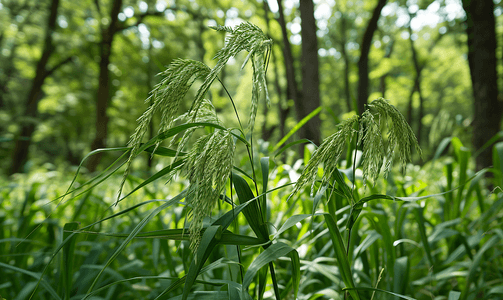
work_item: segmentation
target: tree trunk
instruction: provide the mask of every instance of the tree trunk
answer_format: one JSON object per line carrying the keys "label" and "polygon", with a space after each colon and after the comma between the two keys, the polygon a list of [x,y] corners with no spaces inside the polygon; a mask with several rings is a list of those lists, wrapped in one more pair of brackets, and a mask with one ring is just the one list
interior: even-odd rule
{"label": "tree trunk", "polygon": [[[108,67],[110,63],[110,59],[114,37],[118,29],[118,17],[122,4],[122,0],[113,0],[110,15],[110,22],[108,28],[102,28],[102,39],[100,45],[99,84],[96,99],[96,106],[95,137],[91,145],[91,150],[93,150],[106,147],[106,141],[108,134],[108,126],[109,118],[107,114],[107,109],[109,105],[110,97],[110,84],[109,71]],[[102,158],[102,153],[98,153],[98,154],[91,156],[88,163],[88,168],[90,172],[94,172]]]}
{"label": "tree trunk", "polygon": [[280,107],[280,123],[283,128],[279,130],[285,132],[284,127],[290,108],[288,105],[288,100],[292,99],[294,103],[299,102],[300,94],[301,94],[297,86],[293,57],[287,31],[285,18],[283,10],[282,2],[281,0],[277,0],[279,16],[277,20],[281,28],[283,41],[283,48],[284,61],[287,83],[287,88],[286,92],[287,104],[285,108],[280,102],[279,109]]}
{"label": "tree trunk", "polygon": [[[491,138],[500,131],[503,104],[498,98],[496,44],[496,37],[494,12],[494,4],[492,0],[463,0],[463,6],[467,16],[468,58],[472,82],[474,102],[473,101],[474,114],[472,126],[473,128],[473,136],[472,140],[474,149],[478,150]],[[489,147],[476,157],[476,166],[478,170],[492,165],[492,147]]]}
{"label": "tree trunk", "polygon": [[[301,23],[302,27],[301,33],[302,39],[302,96],[301,101],[295,102],[296,111],[298,122],[314,110],[320,106],[319,75],[318,46],[316,31],[317,31],[316,22],[314,15],[314,5],[312,0],[301,0],[300,3]],[[320,131],[321,123],[319,115],[317,115],[300,128],[300,138],[306,138],[319,145],[321,141],[321,135]]]}
{"label": "tree trunk", "polygon": [[[277,65],[277,60],[276,56],[274,52],[274,47],[271,50],[271,57],[274,75],[274,85],[278,99],[278,106],[279,114],[281,117],[282,113],[283,92],[279,82],[279,73]],[[284,128],[284,124],[281,124],[281,118],[280,121],[280,125],[267,128],[267,113],[269,108],[266,105],[264,112],[265,119],[262,125],[262,139],[265,141],[269,141],[275,129],[279,127],[280,131],[280,138],[284,136],[285,133]],[[268,33],[270,33],[270,21],[269,14],[270,10],[267,1],[263,1],[264,16]]]}
{"label": "tree trunk", "polygon": [[[387,85],[386,84],[386,77],[390,74],[388,73],[387,73],[380,77],[380,91],[382,95],[383,98],[387,98],[385,97]],[[385,58],[390,58],[392,54],[394,45],[394,40],[392,40],[386,50]]]}
{"label": "tree trunk", "polygon": [[[418,92],[419,100],[420,100],[419,111],[417,122],[418,123],[416,137],[420,146],[422,131],[422,119],[424,116],[424,100],[422,95],[421,80],[421,73],[424,66],[420,65],[417,52],[412,37],[413,32],[409,24],[408,30],[409,32],[409,40],[412,54],[413,62],[416,74],[414,85],[412,92],[413,95],[414,90]],[[412,95],[411,96],[411,101],[409,107],[409,115],[410,117],[409,124],[412,124]],[[410,15],[411,20],[412,19],[413,15]]]}
{"label": "tree trunk", "polygon": [[344,91],[346,104],[348,112],[354,110],[352,103],[351,97],[350,86],[349,76],[350,72],[350,62],[349,57],[346,50],[346,44],[347,40],[346,35],[346,20],[344,15],[342,15],[341,20],[341,31],[343,37],[341,43],[341,51],[342,57],[344,61]]}
{"label": "tree trunk", "polygon": [[368,57],[370,50],[374,33],[377,29],[377,25],[382,9],[386,5],[386,0],[379,0],[377,5],[374,10],[372,16],[370,20],[365,31],[361,46],[361,51],[360,58],[358,62],[359,83],[358,88],[358,112],[361,116],[365,109],[365,106],[368,102],[369,91],[368,90],[369,82]]}
{"label": "tree trunk", "polygon": [[47,76],[55,70],[49,71],[46,69],[49,59],[53,53],[54,47],[52,39],[52,35],[56,27],[57,12],[59,4],[59,0],[52,0],[50,7],[50,12],[44,39],[44,43],[41,57],[37,63],[35,75],[28,96],[24,110],[24,115],[28,120],[21,124],[20,135],[16,141],[13,152],[12,163],[10,171],[10,174],[21,172],[23,167],[27,161],[29,152],[29,148],[32,136],[35,130],[36,124],[35,118],[38,116],[38,105],[42,92],[42,87]]}

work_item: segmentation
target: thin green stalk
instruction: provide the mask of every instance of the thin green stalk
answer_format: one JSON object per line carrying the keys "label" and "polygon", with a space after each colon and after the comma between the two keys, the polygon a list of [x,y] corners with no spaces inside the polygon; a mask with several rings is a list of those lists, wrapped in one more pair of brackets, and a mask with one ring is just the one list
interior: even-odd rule
{"label": "thin green stalk", "polygon": [[276,277],[273,263],[271,261],[269,264],[273,286],[275,292],[275,296],[277,300],[280,300],[280,293]]}
{"label": "thin green stalk", "polygon": [[222,86],[224,90],[228,96],[230,100],[237,118],[238,122],[240,126],[241,131],[244,132],[244,129],[240,120],[240,118],[237,109],[233,100],[232,97],[227,89],[221,80],[217,77],[218,80]]}

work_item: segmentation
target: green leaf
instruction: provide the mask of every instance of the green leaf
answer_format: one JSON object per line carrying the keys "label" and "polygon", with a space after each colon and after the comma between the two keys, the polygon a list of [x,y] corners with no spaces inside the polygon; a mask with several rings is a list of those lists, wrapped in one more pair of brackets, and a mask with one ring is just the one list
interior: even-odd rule
{"label": "green leaf", "polygon": [[153,175],[151,177],[144,181],[130,192],[119,200],[118,199],[117,204],[138,190],[152,182],[173,171],[179,168],[185,163],[186,159],[185,157],[184,159],[178,160],[164,168],[160,171]]}
{"label": "green leaf", "polygon": [[284,146],[280,149],[276,151],[274,156],[275,158],[277,157],[285,151],[292,147],[293,146],[298,144],[309,143],[313,144],[316,148],[318,146],[313,142],[307,139],[301,139],[293,142],[291,142]]}
{"label": "green leaf", "polygon": [[262,191],[263,195],[260,199],[260,206],[262,209],[262,218],[263,220],[267,220],[267,192],[269,173],[269,157],[262,157],[260,160],[261,169],[262,173],[262,182],[263,187]]}
{"label": "green leaf", "polygon": [[[160,146],[157,147],[157,150],[154,145],[145,149],[144,151],[149,153],[161,156],[169,157],[184,156],[187,154],[183,152],[178,152],[175,150]],[[140,148],[143,144],[143,143],[140,146]],[[155,149],[155,154],[154,152]]]}
{"label": "green leaf", "polygon": [[461,292],[455,291],[450,291],[448,296],[448,300],[458,300],[460,298]]}
{"label": "green leaf", "polygon": [[138,234],[149,221],[155,216],[163,210],[174,204],[178,203],[186,194],[180,194],[167,202],[163,204],[155,209],[146,217],[140,221],[140,223],[135,227],[124,241],[111,256],[97,275],[89,288],[87,293],[89,294],[93,289],[98,282],[99,279],[105,270],[113,261],[125,248],[130,241],[138,235]]}
{"label": "green leaf", "polygon": [[470,268],[463,291],[462,290],[461,300],[466,300],[470,293],[471,284],[475,281],[476,274],[480,274],[479,268],[481,264],[483,256],[486,251],[490,249],[494,246],[500,241],[500,238],[497,234],[485,242],[478,252],[476,254]]}
{"label": "green leaf", "polygon": [[292,261],[292,277],[294,289],[294,300],[297,296],[300,279],[300,260],[297,251],[284,243],[280,242],[273,244],[266,249],[252,262],[247,271],[244,277],[243,282],[242,289],[243,299],[248,291],[249,286],[253,280],[258,271],[263,267],[279,258],[284,256],[289,255]]}
{"label": "green leaf", "polygon": [[183,291],[182,300],[187,300],[189,295],[190,290],[209,255],[218,242],[221,236],[222,232],[221,226],[216,226],[212,225],[205,230],[194,258],[192,261],[185,281],[185,285]]}
{"label": "green leaf", "polygon": [[63,233],[63,240],[69,238],[69,242],[63,246],[63,262],[62,266],[63,270],[62,275],[62,282],[64,290],[64,300],[70,300],[70,294],[72,289],[73,269],[74,254],[76,238],[74,235],[70,236],[71,232],[77,229],[79,224],[76,222],[73,222],[64,224]]}
{"label": "green leaf", "polygon": [[235,173],[232,173],[232,181],[240,202],[242,204],[252,200],[253,202],[244,208],[243,213],[245,216],[248,223],[258,238],[265,242],[269,241],[269,236],[267,227],[262,220],[262,215],[261,210],[259,206],[258,201],[253,201],[255,197],[248,184],[243,178]]}
{"label": "green leaf", "polygon": [[322,105],[314,110],[305,117],[292,128],[288,133],[288,134],[283,137],[273,148],[273,152],[279,149],[288,139],[306,123],[315,116],[322,111]]}
{"label": "green leaf", "polygon": [[34,284],[34,291],[32,292],[32,296],[29,298],[33,297],[34,294],[38,285],[41,284],[49,293],[53,299],[60,300],[62,300],[61,299],[54,289],[45,281],[43,280],[41,275],[38,273],[36,273],[16,267],[8,264],[2,263],[0,261],[0,267],[24,274],[29,276],[38,280],[38,284]]}
{"label": "green leaf", "polygon": [[396,259],[394,263],[394,287],[393,289],[395,293],[400,294],[406,293],[405,292],[409,283],[409,264],[407,255]]}
{"label": "green leaf", "polygon": [[[353,280],[353,276],[346,253],[345,246],[336,223],[333,217],[329,214],[325,213],[324,215],[325,221],[329,230],[337,260],[339,269],[344,283],[347,287],[351,288],[355,288]],[[349,291],[354,300],[360,300],[359,296],[357,292],[353,290]]]}
{"label": "green leaf", "polygon": [[395,293],[380,289],[367,287],[360,287],[356,288],[343,288],[343,290],[347,290],[350,291],[354,290],[371,291],[375,291],[384,293],[392,295],[403,299],[412,300],[417,300],[414,298],[410,297],[403,295],[402,295]]}

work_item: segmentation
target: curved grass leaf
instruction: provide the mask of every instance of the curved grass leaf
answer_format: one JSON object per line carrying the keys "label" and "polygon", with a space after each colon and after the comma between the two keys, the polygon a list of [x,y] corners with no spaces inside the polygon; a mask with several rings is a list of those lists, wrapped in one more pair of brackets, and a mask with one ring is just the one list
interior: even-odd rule
{"label": "curved grass leaf", "polygon": [[484,253],[500,242],[500,236],[496,235],[487,240],[483,245],[474,257],[473,263],[471,264],[470,269],[468,275],[466,279],[466,283],[462,292],[461,296],[461,300],[467,300],[470,293],[471,284],[476,280],[475,276],[479,274],[479,269]]}
{"label": "curved grass leaf", "polygon": [[321,106],[314,110],[305,117],[299,122],[275,145],[272,150],[273,152],[279,149],[293,134],[299,130],[302,126],[319,113],[320,113],[323,107]]}
{"label": "curved grass leaf", "polygon": [[32,297],[35,292],[38,285],[41,284],[50,294],[53,298],[57,300],[62,300],[61,299],[54,289],[46,282],[42,280],[42,275],[26,270],[7,264],[3,263],[0,262],[0,267],[4,268],[5,269],[9,269],[29,276],[38,280],[38,283],[36,284],[32,293]]}
{"label": "curved grass leaf", "polygon": [[182,296],[181,300],[187,300],[189,295],[190,290],[209,255],[220,239],[222,234],[222,230],[221,226],[212,225],[205,230],[202,237],[198,248],[194,258],[192,261],[188,271]]}
{"label": "curved grass leaf", "polygon": [[247,271],[243,280],[242,291],[243,299],[248,292],[249,286],[253,280],[258,271],[263,267],[274,261],[279,258],[284,256],[289,255],[292,261],[292,276],[294,291],[294,299],[296,299],[298,291],[300,279],[300,260],[297,251],[284,243],[279,242],[274,244],[273,244],[266,249],[252,262]]}
{"label": "curved grass leaf", "polygon": [[275,158],[280,155],[285,151],[292,147],[293,146],[298,144],[309,143],[313,144],[316,148],[317,146],[315,143],[308,139],[301,139],[293,142],[289,143],[278,150],[276,150],[276,152],[274,155]]}
{"label": "curved grass leaf", "polygon": [[[329,230],[335,253],[338,264],[343,281],[346,286],[350,288],[355,288],[355,287],[351,270],[343,241],[336,223],[333,217],[330,214],[326,213],[322,215],[324,215],[325,221]],[[358,293],[354,290],[349,291],[354,300],[360,300]]]}
{"label": "curved grass leaf", "polygon": [[174,204],[178,203],[185,195],[180,194],[167,202],[163,204],[155,209],[146,217],[140,221],[140,222],[132,231],[125,240],[111,256],[99,273],[97,275],[95,279],[91,285],[88,290],[88,294],[93,290],[103,272],[129,243],[132,239],[136,237],[137,235],[150,220],[163,210],[169,207]]}
{"label": "curved grass leaf", "polygon": [[[72,270],[74,258],[74,254],[76,238],[72,236],[67,244],[63,248],[63,260],[62,269],[63,267],[62,276],[62,283],[64,291],[64,299],[69,300],[72,287],[73,270]],[[72,222],[64,224],[63,233],[63,240],[67,239],[71,233],[69,232],[76,230],[79,224],[76,222]]]}
{"label": "curved grass leaf", "polygon": [[260,160],[261,169],[262,173],[262,187],[263,187],[262,191],[263,195],[260,199],[260,206],[262,209],[262,220],[267,220],[267,190],[269,174],[269,157],[262,157]]}
{"label": "curved grass leaf", "polygon": [[395,293],[380,289],[367,287],[359,287],[357,288],[343,288],[343,290],[352,291],[358,290],[367,291],[373,291],[380,292],[395,296],[403,299],[412,300],[417,300],[414,298],[410,297],[403,295],[402,295]]}
{"label": "curved grass leaf", "polygon": [[170,173],[174,170],[175,170],[179,168],[185,163],[186,159],[185,157],[184,159],[178,160],[169,165],[146,180],[144,181],[135,188],[130,192],[119,200],[118,199],[117,204],[141,188],[165,175]]}
{"label": "curved grass leaf", "polygon": [[[265,242],[269,241],[269,235],[268,230],[266,224],[262,220],[262,215],[261,210],[257,201],[254,201],[243,209],[243,213],[245,216],[248,223],[258,238]],[[235,173],[232,173],[232,181],[240,202],[242,204],[251,201],[259,196],[255,197],[248,184],[243,178]]]}

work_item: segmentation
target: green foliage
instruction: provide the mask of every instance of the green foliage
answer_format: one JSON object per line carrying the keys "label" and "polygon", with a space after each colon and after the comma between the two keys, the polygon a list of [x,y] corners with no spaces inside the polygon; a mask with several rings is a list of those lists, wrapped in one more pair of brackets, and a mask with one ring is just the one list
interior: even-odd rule
{"label": "green foliage", "polygon": [[[230,34],[225,47],[217,54],[218,64],[212,69],[190,60],[176,60],[164,74],[164,78],[151,94],[152,104],[141,117],[128,147],[97,150],[89,154],[118,151],[123,155],[102,173],[88,180],[55,171],[16,177],[0,189],[3,209],[0,215],[0,279],[0,294],[8,299],[97,299],[387,299],[469,299],[479,297],[490,299],[501,296],[503,232],[501,226],[503,195],[498,188],[492,193],[484,188],[483,172],[472,173],[473,155],[458,138],[452,137],[441,145],[440,154],[450,143],[452,151],[447,158],[438,157],[422,166],[408,165],[407,176],[391,165],[396,153],[404,171],[411,157],[411,148],[419,148],[411,129],[397,109],[383,99],[374,100],[362,116],[354,116],[340,123],[334,132],[317,148],[305,147],[305,159],[286,163],[278,158],[280,152],[289,159],[295,155],[289,148],[297,143],[292,141],[282,148],[283,139],[270,154],[266,145],[254,141],[253,131],[245,135],[245,128],[229,128],[218,118],[212,101],[204,97],[227,61],[241,50],[249,51],[244,63],[251,60],[253,69],[250,120],[255,119],[260,96],[267,97],[265,81],[270,42],[256,26],[244,23],[234,28],[217,27]],[[138,177],[131,163],[142,152],[164,159],[168,164],[146,179]],[[197,83],[198,77],[202,82],[189,110],[180,116],[178,107],[189,94],[189,86]],[[156,111],[161,114],[161,130],[144,144],[142,139]],[[494,153],[495,167],[501,167],[501,147],[497,145]],[[131,191],[114,202],[113,195],[124,186]],[[122,165],[126,165],[125,176],[115,174]],[[238,110],[229,92],[229,102]],[[502,171],[494,171],[500,182]]]}

